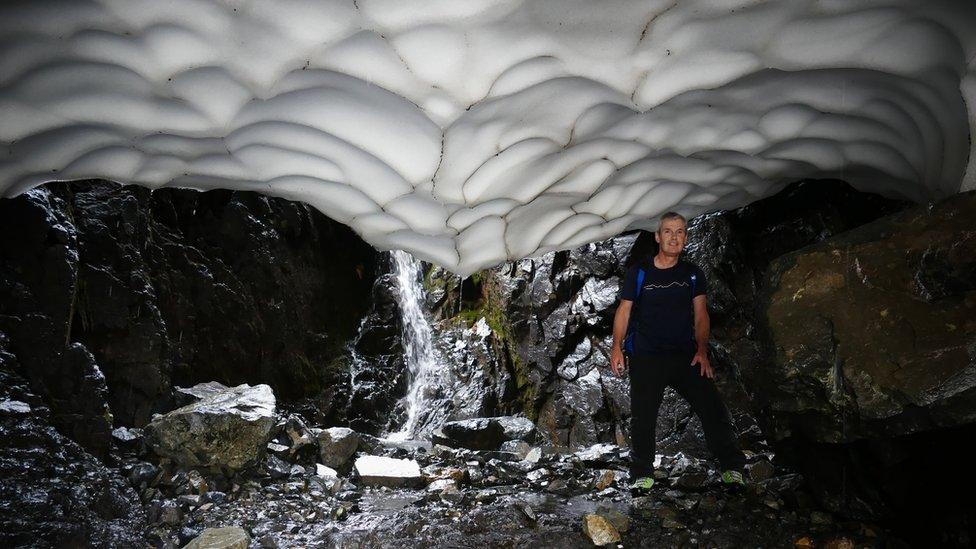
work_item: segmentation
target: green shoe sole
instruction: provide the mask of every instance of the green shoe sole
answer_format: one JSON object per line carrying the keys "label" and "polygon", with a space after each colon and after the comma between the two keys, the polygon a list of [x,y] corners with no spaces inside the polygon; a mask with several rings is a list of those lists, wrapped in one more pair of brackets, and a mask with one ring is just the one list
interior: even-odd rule
{"label": "green shoe sole", "polygon": [[650,490],[653,486],[655,482],[652,477],[640,477],[630,485],[631,492],[646,492]]}
{"label": "green shoe sole", "polygon": [[727,470],[722,473],[721,478],[722,483],[727,486],[745,486],[745,482],[743,474],[741,472],[733,470]]}

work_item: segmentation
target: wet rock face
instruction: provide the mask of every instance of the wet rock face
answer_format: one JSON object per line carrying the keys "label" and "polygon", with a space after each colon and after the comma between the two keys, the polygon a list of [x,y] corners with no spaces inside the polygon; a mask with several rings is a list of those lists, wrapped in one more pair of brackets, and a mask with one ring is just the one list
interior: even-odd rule
{"label": "wet rock face", "polygon": [[228,384],[268,382],[284,398],[311,396],[337,384],[341,367],[332,363],[342,355],[368,309],[377,253],[348,230],[304,205],[244,192],[200,192],[176,189],[150,190],[97,181],[47,185],[0,204],[0,326],[12,337],[11,350],[21,359],[32,382],[48,399],[65,401],[52,407],[54,415],[95,418],[93,411],[72,409],[66,397],[80,390],[67,381],[85,379],[85,375],[62,375],[79,358],[65,355],[67,343],[82,343],[106,378],[112,415],[122,425],[142,426],[159,407],[173,384],[186,386],[213,379]]}
{"label": "wet rock face", "polygon": [[[967,454],[959,445],[976,427],[976,200],[976,193],[965,193],[930,207],[915,207],[777,259],[770,268],[764,300],[770,352],[767,362],[742,371],[744,376],[765,404],[769,419],[767,434],[822,482],[822,498],[848,513],[898,515],[908,509],[918,509],[915,520],[932,524],[950,522],[961,515],[974,519],[976,511],[965,494],[976,488],[976,482],[958,472],[968,467],[958,456]],[[823,473],[826,468],[847,470],[850,480],[847,485]],[[893,481],[915,475],[910,471],[926,471],[927,482]],[[918,514],[934,515],[920,520]]]}
{"label": "wet rock face", "polygon": [[215,382],[195,386],[183,391],[195,397],[197,401],[153,419],[145,428],[148,444],[157,455],[172,459],[181,466],[190,468],[199,467],[231,472],[256,464],[264,452],[274,420],[275,397],[269,385],[227,387]]}
{"label": "wet rock face", "polygon": [[397,297],[398,286],[388,256],[379,262],[378,269],[381,273],[377,278],[372,288],[371,306],[361,323],[357,337],[351,344],[352,356],[348,357],[341,384],[344,388],[336,394],[336,402],[343,410],[342,417],[354,429],[368,433],[379,433],[389,426],[398,399],[408,391],[402,334],[402,329]]}
{"label": "wet rock face", "polygon": [[27,380],[14,371],[20,368],[14,356],[0,343],[0,547],[147,547],[145,516],[136,495],[117,471],[106,467],[77,444],[59,433],[51,424],[51,416],[42,398],[30,391]]}
{"label": "wet rock face", "polygon": [[[708,301],[712,332],[711,360],[721,368],[737,372],[746,371],[763,362],[769,348],[763,334],[762,292],[770,263],[780,256],[819,242],[905,208],[906,203],[855,191],[844,182],[828,181],[805,181],[790,186],[778,194],[740,209],[698,217],[691,221],[686,252],[689,259],[702,267],[708,277],[709,291]],[[745,408],[753,408],[745,394],[733,395],[730,387],[726,392]],[[753,397],[761,398],[757,391]]]}
{"label": "wet rock face", "polygon": [[771,365],[752,376],[768,400],[774,420],[773,438],[796,436],[817,442],[838,443],[864,438],[898,436],[936,428],[955,427],[976,422],[976,193],[965,193],[930,208],[920,207],[886,218],[778,259],[770,269],[765,311],[773,352]]}
{"label": "wet rock face", "polygon": [[9,351],[17,355],[35,390],[48,401],[51,407],[51,422],[63,433],[67,434],[97,456],[106,456],[108,449],[111,426],[106,379],[88,348],[77,342],[69,342],[74,320],[73,310],[81,283],[78,275],[79,253],[79,237],[68,211],[67,203],[42,189],[35,189],[15,200],[0,200],[0,294],[0,330],[7,331]]}
{"label": "wet rock face", "polygon": [[607,364],[611,345],[612,320],[620,278],[624,273],[624,263],[635,238],[631,235],[588,245],[572,251],[551,253],[538,259],[525,259],[495,272],[509,329],[508,334],[511,346],[510,361],[519,393],[529,413],[537,422],[541,434],[554,444],[565,446],[589,445],[598,442],[626,442],[626,419],[629,415],[626,381],[615,378],[599,368]]}
{"label": "wet rock face", "polygon": [[[458,292],[458,282],[432,268],[427,279],[432,310],[449,324],[457,316],[469,320],[487,318],[493,342],[486,359],[475,353],[465,355],[477,364],[470,370],[483,372],[489,388],[508,378],[508,391],[490,391],[499,410],[514,405],[536,421],[541,434],[553,444],[570,447],[604,442],[629,443],[630,394],[628,380],[614,377],[607,369],[611,344],[612,323],[621,276],[635,257],[656,252],[652,233],[640,232],[577,248],[519,261],[469,279]],[[757,305],[767,266],[778,256],[822,240],[904,207],[902,203],[858,192],[838,181],[812,181],[793,185],[777,195],[740,209],[700,217],[692,220],[687,255],[708,273],[713,336],[711,357],[719,372],[717,381],[742,437],[758,444],[763,438],[754,416],[761,408],[738,380],[739,369],[762,361],[766,352],[761,330],[761,312]],[[707,454],[699,420],[679,396],[668,390],[657,424],[658,449]],[[488,409],[477,415],[498,413]]]}
{"label": "wet rock face", "polygon": [[346,355],[336,363],[338,370],[338,381],[326,390],[328,405],[317,404],[321,423],[347,425],[363,433],[379,434],[399,421],[397,402],[407,391],[407,370],[401,333],[403,328],[397,298],[398,286],[389,254],[377,258],[377,275],[371,290],[369,308],[359,325],[357,334],[346,349]]}

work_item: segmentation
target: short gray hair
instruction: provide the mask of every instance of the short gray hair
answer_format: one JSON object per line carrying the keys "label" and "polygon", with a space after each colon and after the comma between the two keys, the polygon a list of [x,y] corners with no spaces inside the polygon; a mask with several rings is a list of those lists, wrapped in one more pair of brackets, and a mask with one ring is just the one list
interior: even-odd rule
{"label": "short gray hair", "polygon": [[662,226],[665,221],[673,219],[680,219],[687,227],[687,219],[682,215],[673,211],[669,211],[660,216],[660,218],[657,232],[660,232]]}

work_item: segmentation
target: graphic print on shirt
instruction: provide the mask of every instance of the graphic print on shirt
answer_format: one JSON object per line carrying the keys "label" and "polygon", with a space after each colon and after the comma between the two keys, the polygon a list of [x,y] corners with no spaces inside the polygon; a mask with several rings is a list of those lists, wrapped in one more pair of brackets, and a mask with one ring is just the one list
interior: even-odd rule
{"label": "graphic print on shirt", "polygon": [[651,283],[649,284],[644,284],[643,291],[658,289],[663,289],[673,287],[689,287],[689,284],[686,282],[676,282],[678,281],[663,285],[659,285]]}

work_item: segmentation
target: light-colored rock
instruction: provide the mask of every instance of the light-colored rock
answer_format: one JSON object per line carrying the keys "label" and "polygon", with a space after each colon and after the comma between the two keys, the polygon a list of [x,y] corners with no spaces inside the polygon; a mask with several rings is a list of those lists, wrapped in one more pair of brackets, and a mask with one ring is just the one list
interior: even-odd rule
{"label": "light-colored rock", "polygon": [[592,464],[596,465],[614,463],[620,460],[620,448],[614,444],[606,443],[599,443],[580,450],[575,453],[575,457],[588,464]]}
{"label": "light-colored rock", "polygon": [[594,514],[586,514],[583,520],[583,528],[585,533],[596,546],[602,546],[621,542],[620,534],[612,524],[600,515]]}
{"label": "light-colored rock", "polygon": [[500,416],[492,418],[500,424],[502,428],[504,436],[506,440],[530,440],[535,433],[536,428],[534,423],[528,418],[516,416]]}
{"label": "light-colored rock", "polygon": [[430,483],[427,487],[427,491],[432,492],[439,492],[452,487],[456,488],[456,483],[451,479],[439,479]]}
{"label": "light-colored rock", "polygon": [[335,469],[341,469],[355,453],[360,443],[360,435],[351,429],[343,427],[331,427],[318,433],[320,456],[322,463]]}
{"label": "light-colored rock", "polygon": [[325,491],[334,494],[342,490],[343,482],[337,471],[322,464],[315,464],[316,473],[312,480],[320,485]]}
{"label": "light-colored rock", "polygon": [[156,416],[145,429],[148,445],[158,455],[169,458],[185,467],[211,467],[235,471],[257,462],[264,452],[270,430],[272,426],[276,402],[271,388],[264,384],[252,386],[245,384],[230,388],[215,382],[211,382],[180,390],[199,400],[163,415]]}
{"label": "light-colored rock", "polygon": [[28,403],[14,400],[4,400],[0,402],[0,413],[11,414],[9,415],[24,414],[28,414],[32,410]]}
{"label": "light-colored rock", "polygon": [[419,464],[415,460],[405,459],[400,459],[378,456],[367,456],[359,456],[355,461],[354,469],[362,484],[372,486],[402,487],[407,486],[417,486],[422,480]]}
{"label": "light-colored rock", "polygon": [[250,537],[242,528],[234,526],[235,527],[209,528],[205,529],[201,534],[189,542],[183,549],[247,549],[250,544]]}
{"label": "light-colored rock", "polygon": [[338,472],[334,469],[322,464],[316,464],[316,475],[323,478],[338,478]]}
{"label": "light-colored rock", "polygon": [[519,459],[525,459],[527,454],[529,453],[532,448],[529,444],[524,441],[518,440],[511,440],[503,442],[498,451],[505,452],[509,452],[517,455]]}
{"label": "light-colored rock", "polygon": [[610,470],[605,470],[597,479],[594,485],[594,490],[601,491],[611,486],[615,479],[614,471]]}

